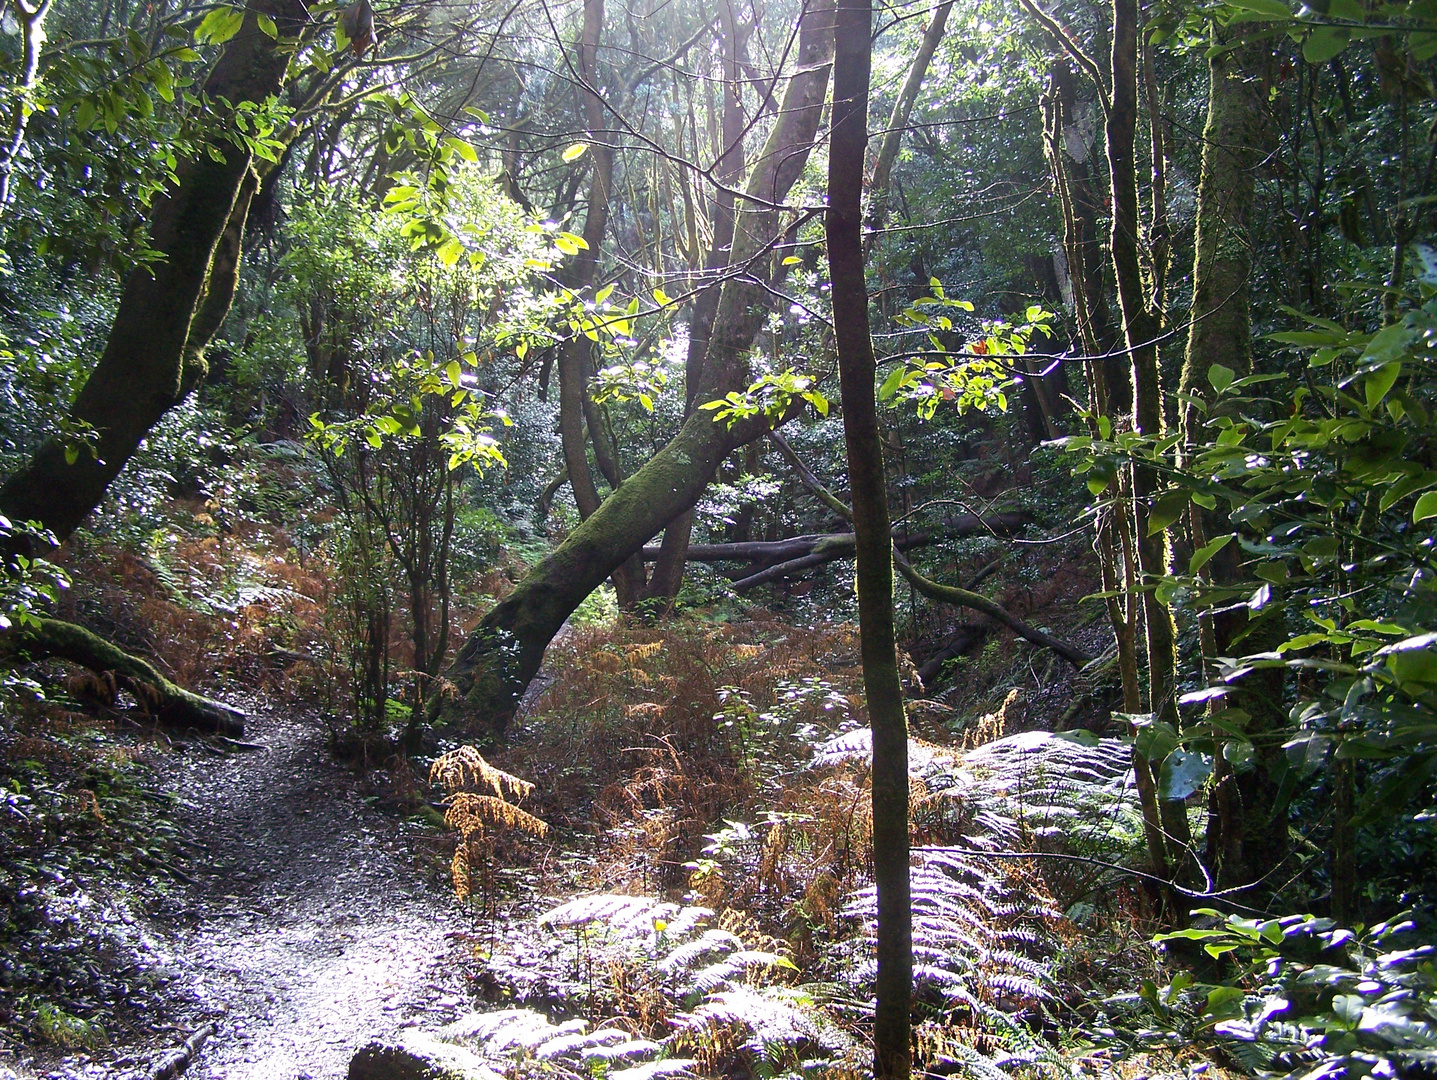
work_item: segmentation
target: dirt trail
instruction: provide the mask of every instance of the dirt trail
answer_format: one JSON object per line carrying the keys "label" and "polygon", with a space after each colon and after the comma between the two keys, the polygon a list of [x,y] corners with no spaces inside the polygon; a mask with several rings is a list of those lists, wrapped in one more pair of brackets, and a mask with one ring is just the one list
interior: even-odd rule
{"label": "dirt trail", "polygon": [[181,820],[206,853],[191,865],[198,882],[175,895],[179,909],[169,935],[173,966],[196,1001],[196,1022],[213,1021],[217,1032],[185,1075],[198,1080],[327,1080],[345,1076],[350,1055],[364,1042],[418,1022],[447,1022],[468,1002],[459,966],[446,960],[454,946],[448,935],[470,931],[474,921],[458,904],[427,888],[405,854],[396,824],[364,803],[350,778],[331,762],[322,733],[309,724],[263,714],[253,718],[248,737],[266,748],[219,758],[194,748],[172,773],[171,789],[185,802]]}

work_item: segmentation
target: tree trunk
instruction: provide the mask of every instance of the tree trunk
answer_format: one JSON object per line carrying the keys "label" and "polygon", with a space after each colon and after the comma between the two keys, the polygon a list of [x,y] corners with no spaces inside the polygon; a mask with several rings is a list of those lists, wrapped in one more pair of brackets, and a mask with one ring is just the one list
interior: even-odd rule
{"label": "tree trunk", "polygon": [[126,652],[83,627],[56,619],[40,618],[37,625],[27,624],[13,629],[0,636],[0,654],[8,663],[56,658],[79,664],[98,673],[112,672],[123,689],[127,690],[160,722],[169,726],[238,738],[244,736],[244,711],[184,690],[167,678],[149,662]]}
{"label": "tree trunk", "polygon": [[933,56],[944,35],[953,0],[945,0],[933,12],[919,48],[910,65],[904,84],[894,105],[875,160],[869,184],[868,232],[864,239],[864,255],[868,255],[886,221],[892,167],[896,161],[902,137]]}
{"label": "tree trunk", "polygon": [[[218,325],[232,298],[235,271],[211,271],[227,227],[241,229],[249,201],[241,197],[252,171],[252,155],[235,133],[230,140],[212,142],[213,155],[204,151],[178,168],[178,183],[156,202],[148,244],[165,257],[130,273],[103,355],[70,409],[70,420],[95,429],[100,436],[92,454],[84,447],[70,464],[64,440],[53,438],[0,489],[0,511],[13,520],[43,522],[62,543],[100,502],[106,489],[156,422],[183,397],[184,388],[198,380],[185,377],[186,359],[201,356],[203,328]],[[309,20],[301,0],[257,0],[203,88],[212,101],[261,102],[280,91],[291,54],[259,29],[257,13],[273,18],[283,37],[296,37]]]}
{"label": "tree trunk", "polygon": [[[1205,394],[1210,367],[1222,364],[1241,377],[1251,370],[1250,280],[1252,271],[1251,215],[1257,171],[1273,140],[1266,114],[1268,50],[1254,41],[1215,54],[1210,61],[1210,93],[1199,183],[1190,328],[1181,380],[1184,457],[1190,459],[1203,437],[1202,416],[1190,401]],[[1287,856],[1287,815],[1274,813],[1271,769],[1280,765],[1281,747],[1260,737],[1284,725],[1281,671],[1252,672],[1219,707],[1240,707],[1249,713],[1248,734],[1257,738],[1258,765],[1248,773],[1223,776],[1207,848],[1220,858],[1211,868],[1221,888],[1229,888],[1257,879]],[[1248,628],[1246,612],[1202,616],[1201,640],[1206,660],[1231,654],[1234,635]],[[1192,505],[1191,510],[1194,547],[1234,528],[1224,516]],[[1215,584],[1239,580],[1238,554],[1232,544],[1204,567],[1204,578]],[[1213,44],[1230,44],[1226,34]]]}
{"label": "tree trunk", "polygon": [[[764,433],[769,423],[761,416],[728,428],[714,421],[711,411],[694,411],[674,438],[621,486],[508,596],[481,620],[446,675],[451,687],[447,696],[435,698],[431,716],[454,722],[485,722],[502,730],[526,685],[537,671],[549,641],[583,599],[664,527],[695,504],[724,456]],[[794,75],[789,79],[779,117],[748,181],[745,206],[737,216],[731,266],[744,268],[724,284],[700,382],[699,401],[711,400],[749,385],[748,351],[768,312],[772,245],[783,235],[784,221],[779,208],[804,168],[823,110],[832,53],[833,0],[813,0],[802,14]]]}
{"label": "tree trunk", "polygon": [[851,0],[840,7],[835,37],[833,117],[830,139],[826,235],[832,282],[832,303],[856,541],[857,584],[863,675],[872,736],[872,802],[874,874],[877,891],[876,1005],[874,1035],[874,1073],[876,1080],[909,1080],[911,1059],[912,951],[909,870],[907,731],[897,659],[894,622],[892,540],[874,385],[876,366],[870,333],[862,240],[861,209],[867,134],[872,12],[870,0]]}

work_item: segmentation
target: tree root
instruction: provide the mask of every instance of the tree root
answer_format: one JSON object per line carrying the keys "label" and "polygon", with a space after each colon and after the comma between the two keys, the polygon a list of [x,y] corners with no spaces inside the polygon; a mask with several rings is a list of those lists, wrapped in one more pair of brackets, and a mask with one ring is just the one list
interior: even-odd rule
{"label": "tree root", "polygon": [[155,719],[167,726],[216,734],[235,739],[243,738],[245,713],[238,708],[194,694],[169,680],[152,663],[126,652],[83,627],[56,619],[41,618],[0,635],[0,663],[32,662],[50,658],[64,659],[100,673],[112,672],[115,685],[130,692]]}

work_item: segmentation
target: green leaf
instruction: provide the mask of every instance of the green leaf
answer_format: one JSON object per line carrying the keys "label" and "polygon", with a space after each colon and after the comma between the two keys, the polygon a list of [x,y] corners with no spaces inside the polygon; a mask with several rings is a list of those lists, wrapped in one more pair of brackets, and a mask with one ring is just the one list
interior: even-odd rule
{"label": "green leaf", "polygon": [[1426,31],[1413,33],[1410,38],[1410,48],[1413,59],[1419,62],[1424,62],[1437,55],[1437,32]]}
{"label": "green leaf", "polygon": [[667,294],[660,288],[655,287],[652,291],[652,295],[655,301],[661,306],[665,306],[671,303],[671,301]]}
{"label": "green leaf", "polygon": [[1263,20],[1277,20],[1293,18],[1293,10],[1279,0],[1228,0],[1228,5]]}
{"label": "green leaf", "polygon": [[1147,535],[1151,536],[1161,532],[1175,522],[1186,510],[1190,500],[1190,492],[1186,490],[1168,492],[1160,497],[1155,505],[1149,510],[1147,524]]}
{"label": "green leaf", "polygon": [[785,257],[782,261],[782,265],[788,266],[793,265],[800,264],[803,260],[797,256],[792,255]]}
{"label": "green leaf", "polygon": [[1219,395],[1230,386],[1235,378],[1235,370],[1220,364],[1215,364],[1210,367],[1208,374],[1208,380]]}
{"label": "green leaf", "polygon": [[1303,57],[1311,64],[1320,65],[1336,57],[1350,43],[1351,33],[1347,28],[1326,26],[1316,28],[1310,33],[1303,45]]}
{"label": "green leaf", "polygon": [[1279,0],[1228,0],[1229,6],[1239,9],[1262,20],[1281,20],[1293,18],[1293,12],[1287,5]]}
{"label": "green leaf", "polygon": [[891,400],[897,392],[902,383],[905,372],[904,366],[898,366],[891,371],[884,381],[879,390],[879,400],[886,401]]}
{"label": "green leaf", "polygon": [[1175,749],[1164,759],[1159,772],[1158,793],[1160,798],[1166,801],[1184,800],[1201,788],[1213,769],[1211,759],[1198,752]]}
{"label": "green leaf", "polygon": [[1364,384],[1368,409],[1375,409],[1382,401],[1395,383],[1402,370],[1402,362],[1394,361],[1382,366],[1367,377]]}
{"label": "green leaf", "polygon": [[466,161],[473,164],[477,164],[479,159],[476,149],[467,141],[454,137],[449,137],[444,140],[444,144]]}
{"label": "green leaf", "polygon": [[1224,547],[1235,538],[1235,534],[1228,534],[1218,537],[1195,551],[1190,559],[1189,574],[1194,576]]}
{"label": "green leaf", "polygon": [[575,161],[586,153],[589,148],[589,144],[581,142],[570,146],[563,151],[562,160],[567,163]]}
{"label": "green leaf", "polygon": [[446,367],[446,376],[452,387],[457,388],[461,387],[462,368],[458,360],[451,360]]}
{"label": "green leaf", "polygon": [[1360,359],[1367,362],[1383,363],[1395,360],[1407,353],[1416,335],[1416,331],[1402,323],[1395,323],[1386,327],[1373,336],[1364,350]]}
{"label": "green leaf", "polygon": [[278,40],[278,29],[273,19],[269,16],[263,13],[257,13],[257,24],[262,33],[274,40]]}
{"label": "green leaf", "polygon": [[1267,335],[1268,339],[1282,343],[1298,346],[1313,347],[1331,346],[1339,344],[1344,340],[1345,335],[1333,332],[1313,331],[1297,331],[1295,332],[1284,332]]}
{"label": "green leaf", "polygon": [[244,10],[221,5],[210,11],[201,22],[195,33],[195,40],[202,44],[223,44],[235,36],[242,27],[244,19]]}
{"label": "green leaf", "polygon": [[1417,501],[1413,510],[1413,520],[1414,524],[1437,516],[1437,491],[1430,491],[1423,494]]}
{"label": "green leaf", "polygon": [[1163,761],[1179,746],[1179,737],[1172,725],[1164,721],[1152,721],[1139,727],[1134,744],[1135,751],[1150,761]]}

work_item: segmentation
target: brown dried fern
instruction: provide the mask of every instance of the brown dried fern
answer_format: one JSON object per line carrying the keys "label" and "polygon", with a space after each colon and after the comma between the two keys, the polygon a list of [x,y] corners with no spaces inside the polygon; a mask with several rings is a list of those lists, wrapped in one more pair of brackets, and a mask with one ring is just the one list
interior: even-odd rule
{"label": "brown dried fern", "polygon": [[[547,834],[548,824],[509,801],[508,797],[522,799],[533,791],[533,784],[489,764],[474,747],[465,745],[443,755],[430,766],[430,781],[441,785],[448,793],[444,822],[460,834],[451,865],[451,875],[456,895],[462,900],[470,896],[475,855],[485,851],[485,841],[504,830],[514,830],[540,839]],[[487,788],[495,793],[489,794],[473,788]]]}

